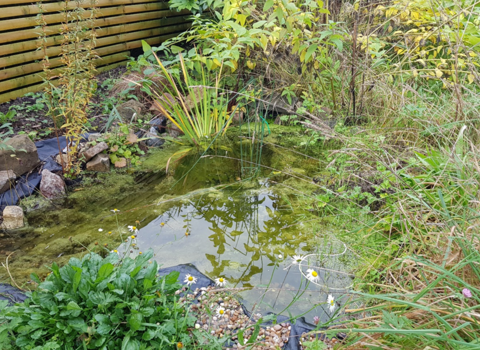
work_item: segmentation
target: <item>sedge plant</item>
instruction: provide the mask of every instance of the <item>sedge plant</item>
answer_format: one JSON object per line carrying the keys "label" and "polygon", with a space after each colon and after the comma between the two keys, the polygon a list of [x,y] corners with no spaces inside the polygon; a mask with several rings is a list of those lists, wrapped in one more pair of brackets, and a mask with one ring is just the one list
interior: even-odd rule
{"label": "sedge plant", "polygon": [[221,70],[216,74],[215,79],[211,79],[207,70],[200,63],[198,77],[187,69],[183,58],[180,54],[180,62],[181,74],[167,71],[159,58],[155,55],[162,74],[164,75],[165,79],[154,93],[155,99],[155,106],[186,136],[190,143],[199,146],[213,136],[223,135],[232,122],[233,116],[229,109],[229,98],[222,88],[222,77]]}

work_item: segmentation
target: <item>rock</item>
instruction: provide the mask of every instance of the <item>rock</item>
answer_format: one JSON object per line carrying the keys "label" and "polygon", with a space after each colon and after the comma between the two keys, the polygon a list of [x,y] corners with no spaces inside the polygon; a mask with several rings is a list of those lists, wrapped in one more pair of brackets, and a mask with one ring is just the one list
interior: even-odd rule
{"label": "rock", "polygon": [[14,182],[16,178],[16,177],[15,173],[11,170],[3,170],[5,171],[0,171],[0,194],[5,192],[14,187]]}
{"label": "rock", "polygon": [[179,136],[184,134],[177,126],[170,121],[168,121],[166,127],[170,136],[175,138]]}
{"label": "rock", "polygon": [[18,177],[28,172],[36,167],[40,163],[36,146],[27,135],[18,135],[4,142],[7,147],[7,149],[0,150],[0,171],[7,170],[12,170]]}
{"label": "rock", "polygon": [[167,118],[162,115],[160,116],[155,118],[149,121],[149,125],[151,125],[152,126],[150,130],[151,133],[152,131],[153,128],[154,130],[155,128],[156,132],[161,133],[165,132],[165,128],[167,123]]}
{"label": "rock", "polygon": [[63,167],[67,167],[66,166],[68,163],[68,155],[66,154],[58,154],[55,159],[58,164],[62,165],[62,160],[63,162]]}
{"label": "rock", "polygon": [[65,183],[61,176],[55,174],[46,169],[42,170],[42,177],[40,185],[40,191],[45,198],[52,199],[57,198],[65,195]]}
{"label": "rock", "polygon": [[109,148],[107,144],[105,142],[101,142],[83,152],[82,153],[82,157],[83,155],[85,161],[88,161],[98,154],[108,149]]}
{"label": "rock", "polygon": [[123,168],[127,166],[127,162],[126,158],[119,158],[115,163],[115,168]]}
{"label": "rock", "polygon": [[145,138],[149,138],[145,141],[145,145],[149,147],[159,147],[163,145],[165,141],[164,139],[158,138],[158,135],[150,132],[146,132],[144,136]]}
{"label": "rock", "polygon": [[3,222],[1,228],[8,230],[11,230],[21,228],[24,226],[24,216],[22,208],[18,206],[6,206],[3,212]]}
{"label": "rock", "polygon": [[110,170],[110,160],[108,155],[104,154],[97,154],[91,161],[86,164],[86,169],[90,171],[103,172],[109,172]]}
{"label": "rock", "polygon": [[100,133],[93,133],[88,136],[88,142],[93,142],[100,138],[103,135]]}
{"label": "rock", "polygon": [[144,105],[136,100],[132,99],[122,104],[117,107],[117,110],[123,121],[128,123],[132,122],[132,118],[134,120],[137,118],[133,118],[134,114],[138,117],[142,115],[144,111]]}

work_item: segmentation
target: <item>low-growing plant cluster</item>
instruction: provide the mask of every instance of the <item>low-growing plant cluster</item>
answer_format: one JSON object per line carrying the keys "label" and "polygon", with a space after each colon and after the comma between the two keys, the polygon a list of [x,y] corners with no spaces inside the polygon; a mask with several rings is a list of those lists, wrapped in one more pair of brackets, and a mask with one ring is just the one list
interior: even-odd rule
{"label": "low-growing plant cluster", "polygon": [[0,348],[6,349],[164,349],[193,348],[195,339],[190,331],[195,319],[190,315],[188,306],[178,301],[179,297],[176,292],[183,286],[178,282],[179,272],[174,272],[162,277],[157,276],[158,264],[152,259],[153,252],[149,251],[132,259],[128,257],[120,258],[118,253],[112,252],[104,258],[94,253],[87,254],[80,260],[73,257],[67,265],[60,268],[54,262],[50,275],[43,281],[33,274],[31,279],[39,284],[35,291],[28,292],[28,299],[23,303],[8,308],[2,301],[0,344]]}

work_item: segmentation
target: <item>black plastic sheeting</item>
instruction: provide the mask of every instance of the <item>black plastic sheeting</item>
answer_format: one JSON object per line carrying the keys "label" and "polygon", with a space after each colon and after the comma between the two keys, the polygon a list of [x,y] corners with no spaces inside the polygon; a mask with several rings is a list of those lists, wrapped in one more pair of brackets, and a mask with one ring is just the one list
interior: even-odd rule
{"label": "black plastic sheeting", "polygon": [[[286,350],[300,350],[299,340],[302,334],[317,329],[314,325],[307,323],[303,317],[297,319],[292,323],[287,316],[277,315],[277,323],[291,323],[290,337],[283,349]],[[168,275],[171,271],[176,271],[180,272],[179,281],[183,281],[188,273],[189,274],[197,278],[197,282],[195,284],[195,288],[209,287],[214,285],[214,281],[209,278],[196,269],[195,265],[187,264],[182,264],[176,266],[160,269],[158,274],[161,276]],[[10,304],[23,302],[26,298],[25,294],[16,288],[7,284],[0,284],[0,300],[7,300]],[[318,338],[323,340],[325,336],[322,334],[317,334]],[[271,325],[272,321],[262,324],[265,326]],[[250,313],[243,307],[245,313],[250,317]]]}
{"label": "black plastic sheeting", "polygon": [[[4,193],[0,194],[0,211],[2,211],[6,205],[16,205],[20,199],[27,197],[34,193],[35,189],[39,187],[41,179],[41,174],[38,172],[33,172],[22,176],[18,179],[15,188]],[[57,172],[62,170],[61,166],[55,161],[55,157],[59,152],[58,141],[60,144],[60,148],[63,150],[66,146],[66,140],[65,136],[61,136],[58,140],[55,138],[40,141],[35,143],[38,153],[39,158],[43,165],[40,169],[46,169],[52,172]]]}

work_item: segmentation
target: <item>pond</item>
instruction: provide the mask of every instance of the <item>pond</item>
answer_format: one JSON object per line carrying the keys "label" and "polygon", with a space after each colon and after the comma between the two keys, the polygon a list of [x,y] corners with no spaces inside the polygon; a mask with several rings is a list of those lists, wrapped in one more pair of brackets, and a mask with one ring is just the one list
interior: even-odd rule
{"label": "pond", "polygon": [[[73,256],[79,257],[88,250],[106,253],[115,249],[121,254],[135,255],[152,248],[157,261],[164,267],[190,263],[211,278],[224,277],[250,310],[298,315],[306,314],[311,322],[312,316],[320,316],[322,323],[328,321],[330,314],[326,302],[328,294],[334,295],[340,304],[341,297],[352,283],[351,273],[356,261],[342,243],[335,238],[335,229],[322,223],[318,216],[294,202],[300,194],[276,169],[286,170],[286,165],[299,176],[318,171],[318,163],[285,150],[279,156],[273,147],[265,147],[261,156],[263,167],[258,169],[257,177],[248,178],[246,171],[252,172],[253,167],[243,168],[238,156],[230,152],[229,157],[224,157],[226,151],[222,150],[205,157],[194,155],[183,157],[179,163],[166,174],[165,161],[173,153],[166,150],[150,156],[149,162],[156,165],[152,170],[134,174],[110,174],[90,183],[86,182],[69,196],[68,200],[53,210],[49,207],[32,209],[27,215],[30,226],[11,239],[9,247],[2,247],[7,255],[14,251],[9,260],[9,270],[16,282],[28,286],[29,274],[34,271],[42,277],[49,271],[47,267],[54,261],[61,265]],[[320,274],[318,283],[308,283],[304,276],[308,267],[315,267]],[[136,226],[140,230],[134,240],[129,238],[128,226]],[[310,255],[298,264],[293,257]],[[0,278],[4,281],[9,278],[3,270]],[[111,212],[115,207],[119,213]]]}

